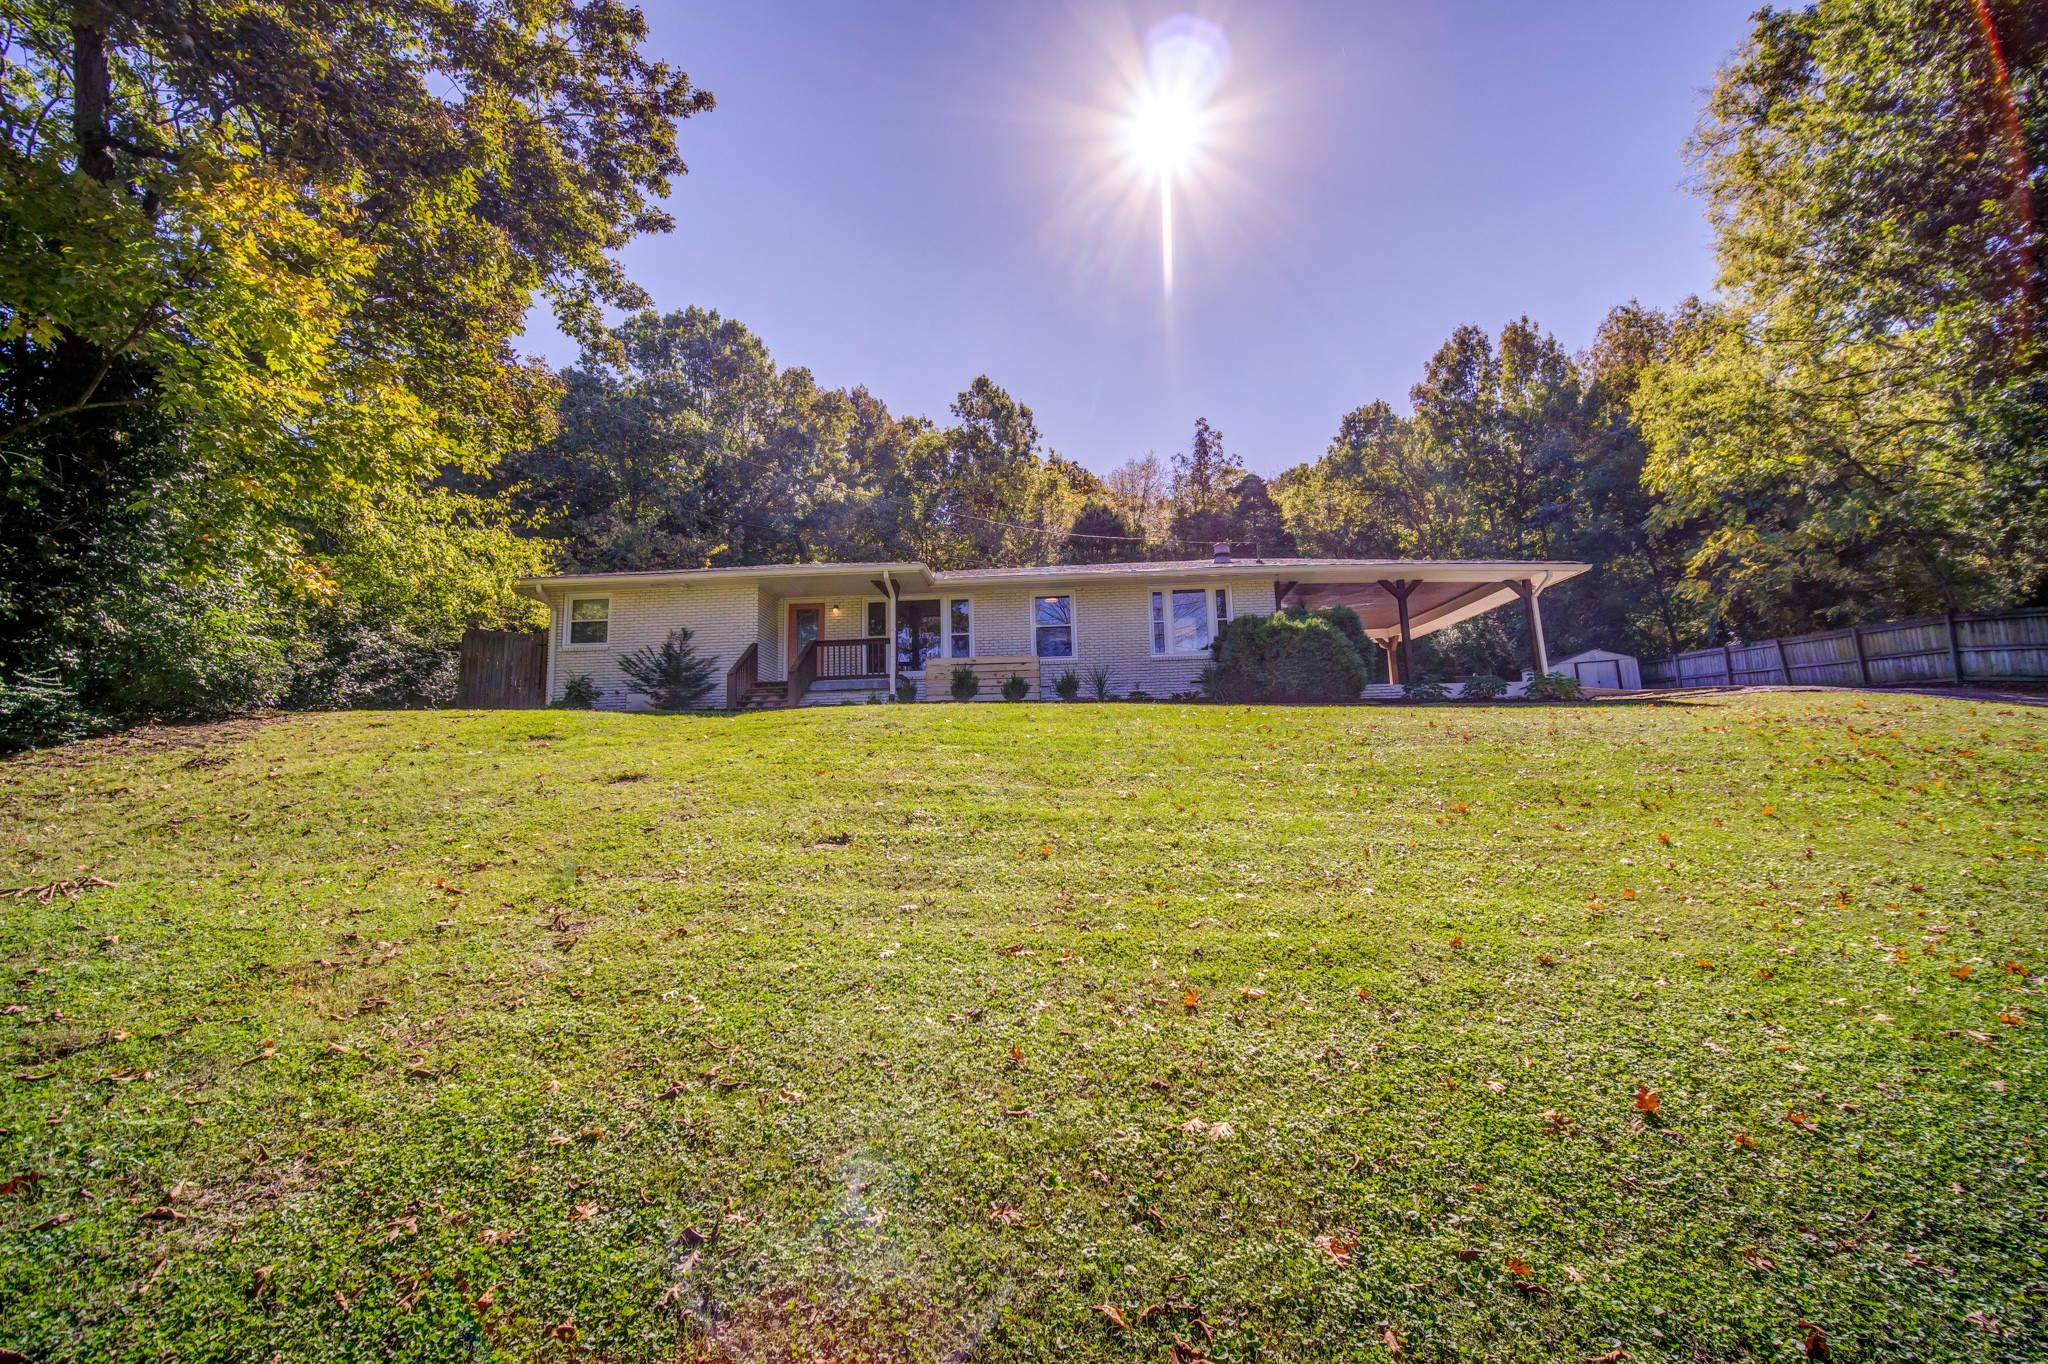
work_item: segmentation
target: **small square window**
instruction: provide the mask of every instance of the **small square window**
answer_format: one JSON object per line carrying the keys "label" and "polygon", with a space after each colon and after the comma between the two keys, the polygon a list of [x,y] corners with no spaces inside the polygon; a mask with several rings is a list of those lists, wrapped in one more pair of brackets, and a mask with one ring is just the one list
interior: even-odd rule
{"label": "small square window", "polygon": [[1061,595],[1034,598],[1033,607],[1034,643],[1036,656],[1043,658],[1071,658],[1074,654],[1072,597]]}
{"label": "small square window", "polygon": [[887,623],[888,604],[884,601],[872,601],[867,604],[867,636],[871,638],[883,638],[888,634]]}
{"label": "small square window", "polygon": [[569,643],[573,645],[602,645],[608,642],[609,600],[605,598],[571,600],[569,615]]}

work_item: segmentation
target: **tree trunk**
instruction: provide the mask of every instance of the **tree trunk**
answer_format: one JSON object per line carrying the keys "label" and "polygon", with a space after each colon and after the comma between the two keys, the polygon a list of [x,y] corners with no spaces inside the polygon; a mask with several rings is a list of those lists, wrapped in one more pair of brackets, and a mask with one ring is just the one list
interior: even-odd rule
{"label": "tree trunk", "polygon": [[73,11],[73,95],[72,122],[80,169],[103,184],[112,182],[116,169],[110,149],[112,96],[104,9],[93,0],[80,0]]}

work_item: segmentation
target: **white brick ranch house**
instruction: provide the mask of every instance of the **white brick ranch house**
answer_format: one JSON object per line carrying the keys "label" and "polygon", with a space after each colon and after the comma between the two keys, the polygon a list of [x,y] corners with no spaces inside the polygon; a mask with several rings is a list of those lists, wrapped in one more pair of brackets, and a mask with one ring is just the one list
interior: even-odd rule
{"label": "white brick ranch house", "polygon": [[1012,674],[1026,679],[1032,697],[1051,696],[1056,678],[1070,669],[1086,682],[1097,667],[1107,669],[1112,690],[1166,696],[1195,689],[1217,631],[1230,617],[1292,607],[1352,606],[1383,653],[1388,682],[1398,681],[1397,645],[1491,609],[1519,602],[1528,614],[1536,671],[1548,671],[1539,606],[1543,590],[1590,569],[1574,562],[1235,559],[1219,544],[1214,559],[944,571],[916,563],[842,563],[547,576],[521,580],[518,590],[549,608],[545,692],[551,702],[576,675],[590,676],[606,709],[645,709],[646,700],[626,689],[618,660],[687,626],[699,654],[716,660],[719,679],[706,708],[818,703],[890,695],[901,677],[915,682],[920,699],[945,699],[955,667],[975,668],[988,700]]}

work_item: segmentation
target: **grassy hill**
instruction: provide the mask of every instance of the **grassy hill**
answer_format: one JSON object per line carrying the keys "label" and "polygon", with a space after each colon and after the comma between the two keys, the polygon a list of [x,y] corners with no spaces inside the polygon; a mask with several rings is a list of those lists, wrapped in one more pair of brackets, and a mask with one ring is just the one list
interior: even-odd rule
{"label": "grassy hill", "polygon": [[1,942],[12,983],[0,1022],[0,1347],[40,1359],[1388,1359],[2039,1359],[2047,1352],[2042,985],[2044,712],[1914,698],[1784,695],[1681,706],[1305,709],[1151,706],[898,706],[702,718],[543,713],[300,716],[135,735],[0,763]]}

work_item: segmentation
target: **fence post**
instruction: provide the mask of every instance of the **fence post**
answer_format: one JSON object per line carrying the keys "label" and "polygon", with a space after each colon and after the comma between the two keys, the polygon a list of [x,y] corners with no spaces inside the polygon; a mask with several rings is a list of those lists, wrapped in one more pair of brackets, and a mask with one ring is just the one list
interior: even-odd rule
{"label": "fence post", "polygon": [[1962,656],[1958,630],[1958,622],[1956,612],[1950,611],[1945,615],[1947,636],[1953,682],[1960,686],[1964,681]]}
{"label": "fence post", "polygon": [[1783,638],[1774,638],[1773,642],[1778,660],[1779,670],[1783,679],[1783,685],[1790,686],[1792,681]]}
{"label": "fence post", "polygon": [[1871,675],[1862,632],[1860,625],[1852,625],[1851,631],[1855,657],[1862,686],[1868,688],[1871,684]]}
{"label": "fence post", "polygon": [[1736,685],[1731,646],[1724,644],[1721,648],[1724,664],[1724,673],[1726,680],[1726,685],[1731,686]]}

